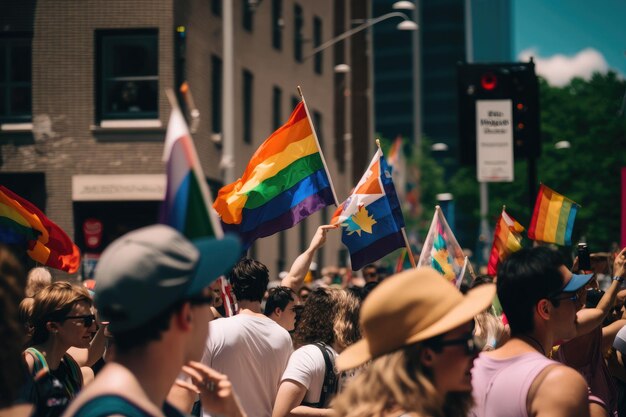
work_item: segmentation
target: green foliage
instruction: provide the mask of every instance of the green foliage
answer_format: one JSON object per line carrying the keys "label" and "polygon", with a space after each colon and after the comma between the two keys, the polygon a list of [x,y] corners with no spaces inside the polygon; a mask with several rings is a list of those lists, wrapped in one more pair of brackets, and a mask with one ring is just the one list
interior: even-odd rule
{"label": "green foliage", "polygon": [[[576,78],[563,88],[552,87],[540,78],[542,154],[537,163],[537,180],[582,205],[578,213],[573,234],[573,244],[582,238],[586,239],[592,251],[608,250],[619,240],[620,226],[620,167],[626,167],[626,115],[618,114],[626,88],[626,83],[611,72],[605,75],[596,74],[588,81]],[[515,165],[515,181],[511,183],[490,183],[489,188],[489,220],[492,228],[504,203],[507,207],[507,211],[527,228],[533,211],[528,192],[527,166],[525,161],[517,161]],[[451,181],[452,192],[455,196],[457,212],[465,215],[463,222],[457,222],[458,235],[477,236],[479,217],[478,185],[476,181],[475,167],[459,167]],[[560,141],[568,141],[572,146],[568,149],[557,149],[553,146]],[[530,191],[533,201],[537,192],[536,188]],[[462,245],[469,245],[466,240]]]}

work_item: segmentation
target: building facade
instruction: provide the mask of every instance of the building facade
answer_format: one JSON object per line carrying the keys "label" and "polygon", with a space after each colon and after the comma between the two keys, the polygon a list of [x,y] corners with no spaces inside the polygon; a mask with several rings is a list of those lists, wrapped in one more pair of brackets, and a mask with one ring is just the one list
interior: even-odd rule
{"label": "building facade", "polygon": [[[115,238],[128,231],[157,221],[165,186],[163,145],[170,107],[164,91],[187,81],[200,115],[193,138],[207,179],[214,195],[222,184],[222,161],[223,5],[221,1],[187,0],[125,0],[65,2],[50,0],[20,0],[0,3],[0,183],[37,205],[73,238],[87,258],[83,274],[88,277],[99,253]],[[235,140],[234,175],[240,176],[253,152],[279,126],[287,120],[299,97],[296,87],[301,85],[339,200],[346,197],[349,187],[344,167],[346,155],[334,127],[337,112],[345,118],[346,108],[336,109],[338,81],[333,69],[341,58],[331,50],[308,58],[311,49],[334,36],[338,26],[335,1],[245,0],[233,1],[233,29],[235,54],[234,87]],[[252,255],[268,265],[273,277],[288,266],[308,244],[318,225],[328,222],[335,208],[329,207],[288,231],[261,240],[251,249]],[[342,264],[340,233],[333,234],[318,258],[323,264]],[[340,0],[344,24],[350,17],[350,1]]]}

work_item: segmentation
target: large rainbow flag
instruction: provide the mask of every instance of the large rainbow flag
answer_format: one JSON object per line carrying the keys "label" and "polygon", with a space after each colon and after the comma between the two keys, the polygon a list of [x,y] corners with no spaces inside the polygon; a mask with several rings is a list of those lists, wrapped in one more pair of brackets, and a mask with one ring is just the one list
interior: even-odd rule
{"label": "large rainbow flag", "polygon": [[537,197],[531,222],[528,232],[528,237],[533,240],[562,245],[571,245],[571,237],[574,223],[577,212],[580,206],[573,201],[542,184],[541,184]]}
{"label": "large rainbow flag", "polygon": [[171,113],[166,135],[163,158],[167,165],[167,183],[165,199],[161,207],[160,222],[174,228],[190,239],[209,236],[221,237],[223,233],[218,219],[211,206],[211,197],[189,130],[179,107],[174,107]]}
{"label": "large rainbow flag", "polygon": [[42,265],[72,273],[76,272],[80,264],[80,253],[78,248],[61,228],[45,216],[36,206],[15,194],[5,187],[0,185],[0,242],[24,247],[31,258]]}
{"label": "large rainbow flag", "polygon": [[496,275],[498,265],[511,254],[522,248],[521,241],[522,237],[521,234],[525,228],[520,224],[507,213],[503,207],[501,215],[496,225],[493,243],[488,264],[488,273],[492,275]]}
{"label": "large rainbow flag", "polygon": [[369,263],[376,261],[394,250],[406,246],[402,230],[404,223],[399,201],[396,194],[390,171],[382,152],[379,148],[365,173],[351,194],[335,213],[330,223],[342,225],[342,241],[349,251],[353,270],[357,270]]}
{"label": "large rainbow flag", "polygon": [[467,265],[467,258],[451,230],[440,207],[436,206],[435,213],[421,252],[417,267],[428,266],[432,267],[440,273],[449,281],[459,287],[464,277]]}
{"label": "large rainbow flag", "polygon": [[240,179],[220,189],[214,207],[221,218],[224,231],[232,231],[240,236],[244,248],[248,248],[256,239],[267,236],[289,228],[322,208],[332,204],[337,204],[335,195],[304,101],[302,101],[295,108],[288,122],[273,133],[259,148],[253,155]]}

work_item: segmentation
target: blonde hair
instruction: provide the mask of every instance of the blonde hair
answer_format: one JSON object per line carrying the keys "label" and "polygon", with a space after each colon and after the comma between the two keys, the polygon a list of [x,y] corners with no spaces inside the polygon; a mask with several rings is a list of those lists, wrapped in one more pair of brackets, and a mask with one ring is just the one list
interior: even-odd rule
{"label": "blonde hair", "polygon": [[504,325],[501,320],[489,312],[481,312],[475,316],[475,320],[476,326],[474,334],[479,346],[480,346],[483,351],[493,350],[502,345],[507,338]]}
{"label": "blonde hair", "polygon": [[452,392],[442,397],[438,392],[432,381],[433,377],[430,369],[423,366],[421,360],[424,344],[421,342],[406,346],[398,350],[375,359],[359,374],[349,381],[345,390],[334,399],[332,406],[339,417],[381,417],[391,412],[400,411],[432,417],[457,417],[466,416],[472,404],[471,392]]}
{"label": "blonde hair", "polygon": [[92,306],[92,300],[87,289],[81,286],[74,285],[68,282],[55,282],[44,288],[35,294],[31,318],[31,322],[34,328],[31,344],[35,345],[43,343],[48,339],[49,333],[46,327],[46,323],[50,321],[62,321],[76,303],[84,302]]}
{"label": "blonde hair", "polygon": [[35,267],[28,272],[25,292],[27,297],[32,297],[38,292],[52,283],[52,277],[48,269],[44,267]]}

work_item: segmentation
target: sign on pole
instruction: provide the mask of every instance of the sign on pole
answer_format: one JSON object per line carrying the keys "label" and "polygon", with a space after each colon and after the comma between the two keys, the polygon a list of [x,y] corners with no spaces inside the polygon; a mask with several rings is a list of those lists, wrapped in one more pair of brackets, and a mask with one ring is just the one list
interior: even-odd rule
{"label": "sign on pole", "polygon": [[512,100],[476,100],[476,140],[477,162],[477,178],[479,182],[512,182],[514,178],[513,169],[513,163]]}

